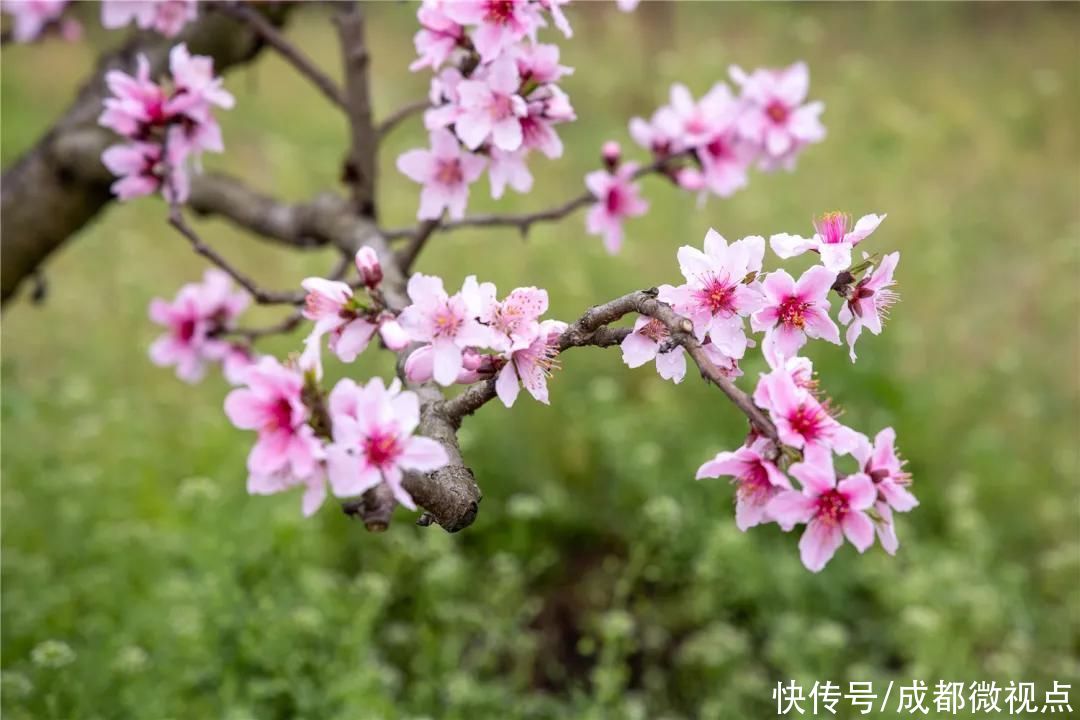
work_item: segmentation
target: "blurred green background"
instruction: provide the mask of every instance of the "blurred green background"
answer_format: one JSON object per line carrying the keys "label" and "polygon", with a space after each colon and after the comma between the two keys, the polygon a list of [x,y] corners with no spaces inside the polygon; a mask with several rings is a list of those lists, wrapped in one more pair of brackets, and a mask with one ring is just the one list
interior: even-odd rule
{"label": "blurred green background", "polygon": [[[244,459],[253,437],[230,428],[220,409],[226,386],[219,377],[190,388],[145,359],[155,329],[146,318],[147,302],[200,275],[203,265],[168,227],[158,199],[112,207],[48,264],[49,300],[7,308],[3,320],[3,712],[9,718],[758,718],[776,715],[771,692],[777,680],[849,682],[1023,680],[1073,682],[1073,706],[1080,705],[1080,504],[1078,500],[1077,317],[1080,175],[1077,5],[680,4],[623,15],[606,2],[570,10],[576,37],[558,42],[577,73],[564,82],[581,120],[561,128],[565,158],[535,161],[536,192],[492,203],[485,183],[474,187],[471,209],[527,210],[576,195],[604,140],[614,137],[632,154],[625,122],[664,103],[670,83],[682,80],[699,96],[735,62],[747,68],[807,59],[830,137],[804,154],[794,174],[753,175],[749,189],[703,208],[655,178],[644,182],[652,212],[628,225],[624,253],[609,259],[580,217],[534,230],[527,243],[508,230],[438,236],[418,264],[455,287],[470,272],[508,289],[533,283],[550,289],[553,315],[568,320],[593,303],[679,277],[674,252],[714,227],[728,237],[808,230],[811,216],[832,209],[890,214],[868,249],[901,251],[899,303],[883,336],[864,336],[855,367],[842,349],[816,344],[810,351],[826,388],[856,429],[896,427],[922,506],[899,519],[900,554],[890,559],[877,545],[861,558],[847,545],[819,576],[802,569],[794,536],[769,525],[744,535],[733,526],[731,488],[723,481],[693,481],[700,462],[739,443],[745,422],[724,400],[691,375],[680,387],[622,365],[617,351],[575,350],[553,381],[551,408],[523,396],[512,412],[492,403],[463,428],[462,445],[485,493],[478,521],[458,536],[416,527],[403,511],[389,533],[372,536],[328,504],[313,520],[301,520],[297,495],[251,498],[244,493]],[[336,184],[344,146],[345,122],[280,60],[268,54],[226,80],[239,103],[221,117],[229,152],[207,162],[297,201]],[[6,168],[64,108],[99,46],[120,40],[93,32],[92,44],[4,47],[2,157]],[[388,3],[369,8],[377,116],[424,95],[429,74],[411,74],[413,8]],[[268,247],[220,222],[205,221],[202,235],[270,287],[286,288],[332,264],[324,252],[299,256]],[[383,224],[411,223],[419,189],[396,174],[392,160],[424,137],[417,119],[393,133],[381,152]],[[288,35],[337,75],[336,41],[323,13],[302,14]],[[372,352],[347,371],[357,378],[390,373],[389,359]],[[298,334],[268,346],[280,355],[298,347]]]}

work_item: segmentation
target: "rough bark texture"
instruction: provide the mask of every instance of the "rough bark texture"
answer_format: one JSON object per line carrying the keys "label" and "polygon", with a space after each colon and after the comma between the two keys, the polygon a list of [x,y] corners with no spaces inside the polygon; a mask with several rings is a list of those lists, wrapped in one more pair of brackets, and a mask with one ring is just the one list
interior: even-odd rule
{"label": "rough bark texture", "polygon": [[[68,110],[37,143],[4,173],[0,193],[0,233],[3,239],[0,249],[0,301],[6,301],[14,294],[22,280],[67,239],[87,223],[110,201],[109,186],[112,180],[99,161],[101,153],[116,140],[113,134],[95,123],[107,93],[103,77],[111,68],[133,72],[137,54],[146,54],[155,75],[167,68],[169,47],[185,41],[193,53],[213,56],[218,71],[246,62],[256,55],[262,45],[255,33],[246,26],[218,12],[208,11],[179,38],[170,40],[148,34],[138,35],[119,49],[105,55]],[[288,6],[264,9],[274,22],[283,22]]]}

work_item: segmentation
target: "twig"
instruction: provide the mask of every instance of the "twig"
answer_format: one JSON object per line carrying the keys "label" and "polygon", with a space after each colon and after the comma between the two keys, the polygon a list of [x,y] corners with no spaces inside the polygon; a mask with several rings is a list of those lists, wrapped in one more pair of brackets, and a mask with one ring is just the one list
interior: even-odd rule
{"label": "twig", "polygon": [[365,40],[365,26],[362,8],[356,2],[340,3],[335,18],[338,29],[343,58],[346,95],[345,109],[349,119],[351,144],[344,175],[346,181],[350,183],[356,212],[362,217],[375,218],[377,133],[373,123],[370,99],[369,56]]}
{"label": "twig", "polygon": [[425,99],[412,102],[401,107],[396,110],[376,125],[376,132],[380,139],[387,134],[395,127],[403,121],[415,114],[422,112],[431,106],[430,102]]}
{"label": "twig", "polygon": [[346,99],[344,94],[331,78],[320,69],[295,46],[270,22],[259,12],[242,3],[226,3],[220,7],[229,15],[248,24],[265,42],[276,50],[280,55],[318,88],[329,100],[342,109],[347,109]]}
{"label": "twig", "polygon": [[440,221],[436,220],[427,220],[418,227],[409,244],[395,255],[398,263],[404,273],[408,273],[428,240],[432,234],[440,226]]}
{"label": "twig", "polygon": [[171,204],[168,221],[175,228],[187,239],[197,253],[205,257],[228,274],[251,295],[256,302],[265,305],[282,304],[299,305],[304,301],[304,293],[277,291],[268,291],[261,288],[251,279],[231,265],[227,260],[211,247],[205,244],[196,232],[185,222],[179,205]]}

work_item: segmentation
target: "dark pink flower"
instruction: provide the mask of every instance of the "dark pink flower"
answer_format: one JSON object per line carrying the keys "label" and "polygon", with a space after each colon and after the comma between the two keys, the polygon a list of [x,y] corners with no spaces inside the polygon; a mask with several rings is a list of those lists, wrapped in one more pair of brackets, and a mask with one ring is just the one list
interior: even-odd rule
{"label": "dark pink flower", "polygon": [[830,414],[827,401],[821,401],[811,392],[815,388],[804,365],[790,360],[784,366],[762,375],[753,396],[754,402],[769,413],[776,426],[780,440],[786,445],[797,448],[820,446],[832,449],[841,454],[850,452],[857,442],[857,433],[842,425]]}
{"label": "dark pink flower", "polygon": [[880,333],[891,306],[899,299],[899,295],[891,288],[895,285],[894,272],[899,260],[899,251],[885,256],[878,268],[872,270],[850,289],[848,299],[841,308],[838,317],[841,323],[848,326],[846,337],[850,350],[850,356],[853,363],[856,358],[854,347],[863,327],[876,335]]}
{"label": "dark pink flower", "polygon": [[731,476],[736,486],[736,526],[743,531],[772,519],[767,512],[767,504],[783,491],[792,489],[790,481],[769,457],[769,451],[772,447],[771,441],[760,437],[749,446],[744,446],[733,452],[719,452],[714,459],[703,464],[697,471],[696,479]]}
{"label": "dark pink flower", "polygon": [[602,236],[605,249],[611,254],[619,253],[623,237],[622,223],[625,218],[643,215],[648,210],[648,203],[641,198],[638,187],[633,179],[638,166],[634,163],[625,163],[612,173],[600,170],[589,173],[585,179],[586,186],[596,199],[586,217],[586,227],[589,234]]}
{"label": "dark pink flower", "polygon": [[533,37],[543,21],[539,13],[539,7],[529,0],[455,0],[446,4],[443,9],[448,17],[459,24],[477,26],[471,35],[472,42],[484,63],[491,63],[505,50],[527,36]]}
{"label": "dark pink flower", "polygon": [[839,330],[828,314],[830,303],[827,296],[836,277],[836,273],[821,266],[814,266],[807,270],[797,282],[785,270],[778,270],[766,275],[761,285],[765,298],[764,306],[751,316],[751,326],[756,331],[764,331],[763,351],[770,364],[775,367],[782,363],[783,359],[793,357],[809,338],[819,338],[840,345]]}

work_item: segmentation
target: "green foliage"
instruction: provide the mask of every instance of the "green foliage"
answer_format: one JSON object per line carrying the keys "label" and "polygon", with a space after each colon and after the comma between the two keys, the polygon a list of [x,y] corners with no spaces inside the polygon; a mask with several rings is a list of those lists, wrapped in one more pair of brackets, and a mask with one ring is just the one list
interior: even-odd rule
{"label": "green foliage", "polygon": [[[538,207],[568,196],[611,135],[625,142],[627,117],[650,112],[678,79],[700,94],[734,62],[747,66],[809,60],[813,95],[825,100],[829,140],[807,152],[795,174],[754,175],[749,190],[697,212],[692,201],[650,179],[651,214],[629,225],[625,254],[609,259],[577,218],[534,231],[526,244],[511,233],[482,231],[438,237],[419,265],[456,283],[469,271],[509,287],[533,283],[550,288],[556,317],[569,318],[595,302],[677,277],[675,247],[699,243],[710,224],[729,237],[808,229],[811,214],[830,209],[890,213],[870,249],[901,248],[901,302],[883,336],[862,338],[857,367],[841,348],[815,347],[812,354],[827,389],[859,429],[895,425],[923,506],[899,520],[902,549],[894,560],[875,547],[861,558],[848,546],[816,577],[800,567],[794,538],[768,526],[744,535],[734,528],[727,484],[692,479],[699,462],[738,443],[744,423],[719,395],[691,377],[679,387],[622,366],[616,351],[575,350],[552,384],[553,405],[488,406],[464,428],[462,443],[486,493],[477,524],[457,536],[412,526],[405,512],[385,535],[368,535],[329,505],[312,521],[300,519],[298,496],[246,497],[243,460],[251,438],[230,428],[220,410],[225,385],[218,379],[190,389],[146,361],[146,303],[200,273],[200,262],[168,228],[156,200],[112,208],[48,266],[49,302],[4,313],[2,708],[7,718],[746,718],[772,716],[776,680],[1074,680],[1080,678],[1076,332],[1079,79],[1075,59],[1075,7],[863,5],[803,6],[695,3],[623,15],[595,4],[578,9],[565,60],[579,71],[565,83],[582,120],[564,129],[567,158],[537,164],[536,194],[502,203],[508,211]],[[345,138],[343,123],[275,57],[228,78],[240,102],[223,117],[229,153],[214,163],[296,200],[335,183]],[[91,48],[53,44],[5,49],[3,159],[9,164],[60,110],[90,62]],[[425,77],[405,74],[413,25],[408,7],[388,4],[371,8],[378,107],[381,114],[424,93]],[[329,267],[322,253],[301,257],[265,247],[219,222],[206,222],[203,236],[274,288]],[[416,122],[392,135],[383,153],[382,218],[389,227],[411,222],[416,190],[395,175],[392,158],[422,137]],[[314,14],[289,34],[336,71],[335,42]],[[389,373],[389,360],[372,356],[349,371]],[[493,206],[477,185],[473,208]],[[272,345],[281,353],[297,347],[296,338]]]}

